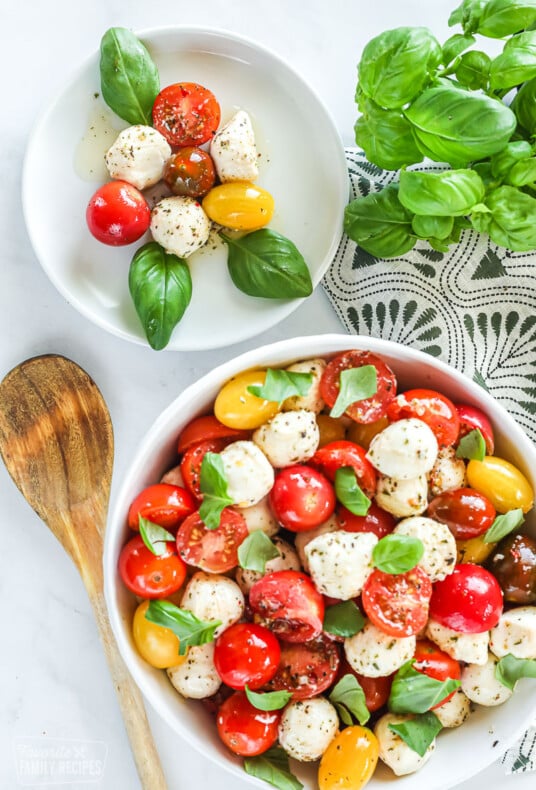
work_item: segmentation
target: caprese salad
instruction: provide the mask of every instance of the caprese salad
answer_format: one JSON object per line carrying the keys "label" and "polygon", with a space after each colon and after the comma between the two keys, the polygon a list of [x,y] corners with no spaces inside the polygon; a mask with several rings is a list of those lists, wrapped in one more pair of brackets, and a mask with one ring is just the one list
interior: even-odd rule
{"label": "caprese salad", "polygon": [[133,637],[139,653],[151,666],[166,669],[171,685],[185,698],[203,700],[215,715],[218,736],[233,753],[243,756],[246,771],[282,788],[303,786],[290,771],[288,757],[307,762],[319,760],[318,783],[321,790],[365,785],[380,758],[398,777],[418,770],[431,758],[439,731],[463,725],[474,705],[493,706],[507,701],[520,677],[536,677],[536,542],[520,529],[535,495],[522,471],[494,453],[494,431],[485,413],[470,404],[454,403],[438,391],[421,388],[398,392],[395,374],[381,358],[367,351],[350,350],[329,358],[306,359],[281,368],[243,371],[222,386],[210,412],[193,419],[178,435],[177,464],[135,498],[127,516],[132,535],[122,549],[118,568],[124,584],[140,599],[133,620]]}

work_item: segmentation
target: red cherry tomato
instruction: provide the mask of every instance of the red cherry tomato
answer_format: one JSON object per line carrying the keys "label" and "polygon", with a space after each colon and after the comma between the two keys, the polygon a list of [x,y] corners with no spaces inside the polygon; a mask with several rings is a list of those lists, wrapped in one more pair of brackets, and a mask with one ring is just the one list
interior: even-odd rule
{"label": "red cherry tomato", "polygon": [[251,705],[244,692],[238,691],[233,694],[221,705],[217,717],[217,728],[219,736],[225,745],[234,753],[243,756],[253,756],[261,754],[269,749],[277,740],[281,711],[261,711]]}
{"label": "red cherry tomato", "polygon": [[277,639],[272,632],[260,625],[253,623],[237,623],[227,628],[219,637],[215,643],[214,660],[217,671],[224,684],[234,689],[244,690],[246,684],[253,690],[260,688],[272,678],[277,671],[280,655],[280,647]]}
{"label": "red cherry tomato", "polygon": [[503,607],[503,597],[501,589],[495,577],[483,567],[469,563],[457,565],[452,573],[443,580],[435,583],[430,605],[430,617],[450,629],[464,633],[480,633],[491,629],[498,623]]}
{"label": "red cherry tomato", "polygon": [[338,673],[338,679],[342,678],[345,674],[351,674],[355,676],[364,692],[367,709],[371,712],[375,712],[384,706],[388,700],[394,675],[373,678],[364,676],[354,670],[343,656]]}
{"label": "red cherry tomato", "polygon": [[270,493],[270,501],[274,514],[281,525],[290,530],[297,532],[306,531],[314,528],[325,522],[334,512],[336,501],[334,489],[325,476],[313,468],[303,465],[298,465],[284,468],[276,475],[274,484]]}
{"label": "red cherry tomato", "polygon": [[337,515],[339,523],[341,529],[351,532],[371,532],[376,535],[379,539],[392,532],[396,524],[395,518],[389,513],[381,508],[373,501],[369,508],[368,513],[364,516],[358,516],[352,513],[341,505],[337,508]]}
{"label": "red cherry tomato", "polygon": [[410,418],[417,418],[426,423],[434,433],[440,447],[449,446],[455,443],[458,439],[460,423],[457,410],[452,402],[447,398],[434,390],[422,389],[412,389],[398,395],[388,407],[387,414],[391,421]]}
{"label": "red cherry tomato", "polygon": [[468,540],[483,534],[494,522],[496,515],[495,509],[490,501],[482,494],[470,488],[462,488],[443,492],[437,496],[430,502],[427,513],[429,517],[447,525],[449,529],[457,540]]}
{"label": "red cherry tomato", "polygon": [[457,404],[455,405],[460,421],[460,432],[459,439],[475,429],[479,429],[485,441],[488,455],[493,455],[494,451],[494,435],[491,423],[487,416],[479,408],[466,404]]}
{"label": "red cherry tomato", "polygon": [[[461,669],[458,662],[447,654],[442,651],[433,643],[425,638],[417,641],[413,668],[431,678],[442,681],[449,679],[459,680],[461,676]],[[454,695],[455,691],[449,694],[431,709],[437,708],[444,704]]]}
{"label": "red cherry tomato", "polygon": [[178,440],[177,453],[182,454],[192,446],[209,440],[226,439],[235,441],[249,438],[250,432],[231,428],[222,424],[214,415],[206,415],[193,419],[180,433]]}
{"label": "red cherry tomato", "polygon": [[271,572],[253,584],[249,596],[249,604],[254,613],[260,617],[262,623],[281,638],[289,642],[305,642],[315,638],[322,633],[324,613],[324,602],[309,576],[301,572],[292,570]]}
{"label": "red cherry tomato", "polygon": [[100,187],[94,194],[90,200],[86,211],[86,221],[91,234],[102,243],[114,246],[121,246],[130,244],[141,238],[149,228],[151,216],[150,209],[144,196],[136,187],[123,181],[111,181]]}
{"label": "red cherry tomato", "polygon": [[342,371],[372,364],[376,368],[377,378],[377,392],[369,398],[361,400],[350,405],[344,414],[359,423],[372,423],[384,416],[388,405],[396,395],[396,377],[389,367],[378,357],[374,354],[366,351],[350,350],[337,356],[328,363],[321,380],[320,386],[321,394],[327,405],[332,408],[338,396],[340,387],[340,376]]}
{"label": "red cherry tomato", "polygon": [[366,451],[359,445],[346,440],[339,440],[329,443],[318,450],[309,462],[320,467],[329,480],[334,481],[337,469],[344,467],[353,467],[359,485],[368,497],[372,497],[376,491],[377,472],[366,457]]}
{"label": "red cherry tomato", "polygon": [[180,589],[186,576],[186,566],[177,553],[173,542],[167,542],[165,554],[155,556],[145,545],[141,537],[137,535],[124,545],[120,554],[118,567],[121,578],[128,589],[135,594],[147,599],[164,598]]}
{"label": "red cherry tomato", "polygon": [[177,549],[180,556],[188,565],[196,566],[210,573],[222,573],[228,571],[237,566],[238,562],[237,550],[240,545],[249,533],[244,519],[238,512],[230,508],[226,508],[222,511],[219,528],[210,531],[202,521],[197,511],[186,518],[180,526],[177,533]]}
{"label": "red cherry tomato", "polygon": [[190,146],[198,146],[210,140],[217,130],[220,120],[220,107],[213,93],[206,88],[196,83],[183,82],[170,85],[162,90],[155,99],[152,113],[154,126],[166,139],[173,146],[183,147]]}
{"label": "red cherry tomato", "polygon": [[215,183],[216,175],[213,162],[209,154],[200,148],[192,147],[187,147],[180,150],[169,158],[164,166],[163,179],[170,189],[175,195],[197,198],[201,197],[208,193]]}
{"label": "red cherry tomato", "polygon": [[432,584],[427,574],[418,566],[403,574],[389,574],[376,569],[368,578],[363,588],[362,595],[363,608],[371,622],[385,633],[395,637],[406,637],[418,633],[427,622],[429,601],[432,594]]}
{"label": "red cherry tomato", "polygon": [[186,487],[198,500],[202,499],[202,494],[200,488],[200,475],[202,462],[204,457],[207,452],[220,453],[228,443],[226,439],[218,438],[206,440],[190,446],[185,452],[180,465],[180,470]]}
{"label": "red cherry tomato", "polygon": [[176,529],[183,520],[196,509],[196,504],[191,494],[182,487],[163,483],[159,483],[148,487],[138,494],[130,506],[128,516],[128,526],[138,532],[140,516],[166,529]]}
{"label": "red cherry tomato", "polygon": [[337,674],[340,660],[338,646],[323,636],[319,639],[299,644],[290,644],[285,642],[281,643],[281,653],[279,665],[276,675],[265,686],[266,691],[279,691],[283,690],[292,692],[292,700],[298,700],[311,698],[320,694],[332,685]]}

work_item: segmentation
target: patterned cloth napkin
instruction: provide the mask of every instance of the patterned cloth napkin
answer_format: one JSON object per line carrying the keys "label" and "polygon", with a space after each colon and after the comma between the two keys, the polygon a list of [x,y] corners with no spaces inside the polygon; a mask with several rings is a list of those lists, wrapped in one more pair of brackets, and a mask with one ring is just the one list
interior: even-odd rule
{"label": "patterned cloth napkin", "polygon": [[[464,230],[459,243],[447,253],[436,252],[425,242],[418,242],[413,250],[399,258],[378,259],[365,252],[344,235],[333,262],[322,283],[325,291],[346,329],[351,333],[384,338],[408,345],[440,358],[481,384],[510,412],[532,440],[536,442],[536,253],[513,253],[492,243],[489,238],[471,230]],[[377,191],[398,178],[396,173],[382,170],[366,160],[362,151],[350,147],[346,152],[353,199]],[[536,721],[517,744],[509,749],[502,759],[507,774],[536,770]],[[421,169],[440,170],[442,165],[425,165]]]}

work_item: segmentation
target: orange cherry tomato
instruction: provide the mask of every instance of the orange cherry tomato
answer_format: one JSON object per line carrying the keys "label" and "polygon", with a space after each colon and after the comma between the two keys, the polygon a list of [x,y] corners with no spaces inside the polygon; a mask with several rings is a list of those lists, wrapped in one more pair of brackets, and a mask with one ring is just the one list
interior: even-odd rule
{"label": "orange cherry tomato", "polygon": [[359,790],[367,784],[374,772],[378,760],[379,748],[376,737],[370,729],[356,725],[344,729],[333,739],[322,757],[319,768],[318,777],[319,790]]}
{"label": "orange cherry tomato", "polygon": [[509,462],[496,456],[485,456],[482,461],[474,460],[470,461],[467,468],[467,478],[470,486],[488,498],[499,514],[503,514],[513,509],[521,508],[525,514],[532,508],[534,500],[534,492],[528,480],[519,469]]}

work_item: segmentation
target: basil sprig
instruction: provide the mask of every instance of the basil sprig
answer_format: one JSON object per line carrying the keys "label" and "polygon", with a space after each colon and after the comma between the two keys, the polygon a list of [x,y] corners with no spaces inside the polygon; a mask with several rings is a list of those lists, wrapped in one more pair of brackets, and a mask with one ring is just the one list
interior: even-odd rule
{"label": "basil sprig", "polygon": [[401,535],[392,533],[380,539],[374,547],[372,555],[373,565],[378,569],[389,574],[400,574],[408,572],[418,564],[424,553],[424,546],[421,540],[411,536]]}
{"label": "basil sprig", "polygon": [[292,697],[292,692],[282,690],[263,693],[258,693],[250,689],[246,683],[245,690],[246,696],[252,706],[259,710],[268,711],[280,710],[289,702]]}
{"label": "basil sprig", "polygon": [[352,601],[346,601],[327,607],[325,611],[323,625],[323,630],[328,633],[343,637],[351,637],[363,629],[365,622],[364,618],[356,604]]}
{"label": "basil sprig", "polygon": [[244,761],[244,768],[247,773],[268,783],[281,790],[303,790],[303,785],[291,772],[289,766],[289,760],[288,756],[281,747],[275,746],[258,756],[252,757],[247,757]]}
{"label": "basil sprig", "polygon": [[377,372],[374,365],[365,365],[355,368],[351,368],[341,371],[339,391],[337,398],[330,412],[330,416],[336,418],[341,417],[349,406],[358,401],[364,400],[376,394],[377,390]]}
{"label": "basil sprig", "polygon": [[371,505],[371,501],[360,488],[355,471],[352,467],[341,467],[335,471],[335,490],[337,498],[351,513],[360,516],[366,516]]}
{"label": "basil sprig", "polygon": [[442,681],[430,677],[423,673],[413,669],[414,659],[411,659],[402,666],[395,675],[391,688],[388,704],[389,710],[394,713],[411,713],[418,714],[425,713],[448,696],[460,686],[460,680],[449,679]]}
{"label": "basil sprig", "polygon": [[280,551],[263,531],[259,529],[250,533],[240,545],[238,549],[238,561],[240,566],[244,569],[261,573],[265,573],[266,562],[280,556]]}
{"label": "basil sprig", "polygon": [[352,674],[348,673],[343,676],[334,687],[329,697],[330,702],[334,705],[343,723],[350,726],[354,723],[352,716],[362,725],[366,724],[370,717],[370,713],[366,705],[366,700],[364,692],[356,677]]}
{"label": "basil sprig", "polygon": [[200,489],[203,495],[203,499],[199,511],[199,516],[209,530],[217,529],[220,524],[221,514],[225,507],[233,504],[233,500],[228,494],[226,478],[222,459],[218,453],[207,452],[203,458],[200,473]]}
{"label": "basil sprig", "polygon": [[140,514],[139,519],[139,532],[145,545],[154,556],[160,556],[166,553],[167,549],[166,542],[170,541],[175,542],[175,536],[162,527],[144,518]]}
{"label": "basil sprig", "polygon": [[213,641],[216,628],[221,625],[221,621],[202,621],[189,611],[178,607],[170,601],[160,600],[151,600],[145,614],[146,620],[169,629],[179,638],[179,655],[185,655],[188,647],[202,645]]}
{"label": "basil sprig", "polygon": [[495,668],[495,677],[498,681],[509,689],[513,690],[518,680],[525,677],[536,678],[536,659],[523,659],[514,657],[512,654],[508,654],[499,660]]}
{"label": "basil sprig", "polygon": [[289,397],[307,395],[311,387],[313,379],[312,374],[268,368],[266,374],[264,384],[260,385],[251,385],[247,387],[248,392],[259,398],[272,402],[276,402],[280,404]]}
{"label": "basil sprig", "polygon": [[505,514],[500,515],[496,517],[493,523],[484,534],[483,539],[483,543],[493,543],[497,542],[523,524],[524,520],[523,510],[520,508],[509,511]]}
{"label": "basil sprig", "polygon": [[476,428],[461,438],[461,439],[456,450],[456,457],[464,459],[483,461],[486,454],[486,444],[483,436],[480,430]]}
{"label": "basil sprig", "polygon": [[442,730],[442,725],[439,719],[431,710],[404,722],[396,724],[390,723],[387,727],[394,732],[414,751],[422,757],[423,757],[436,736]]}

